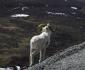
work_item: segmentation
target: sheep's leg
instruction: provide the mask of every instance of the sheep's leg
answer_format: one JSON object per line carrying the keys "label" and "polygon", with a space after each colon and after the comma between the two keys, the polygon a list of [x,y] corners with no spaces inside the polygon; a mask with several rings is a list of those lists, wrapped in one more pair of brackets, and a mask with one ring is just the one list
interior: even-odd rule
{"label": "sheep's leg", "polygon": [[43,52],[42,57],[43,57],[42,60],[46,59],[45,58],[46,48],[44,48],[42,52]]}
{"label": "sheep's leg", "polygon": [[39,62],[43,61],[45,58],[45,53],[46,49],[42,49],[44,50],[40,50],[40,57]]}
{"label": "sheep's leg", "polygon": [[33,63],[32,59],[32,55],[30,55],[30,61],[29,59],[30,63],[30,65],[31,67]]}
{"label": "sheep's leg", "polygon": [[40,53],[39,64],[42,60],[42,52],[43,54],[42,50],[40,50]]}
{"label": "sheep's leg", "polygon": [[34,61],[34,56],[32,52],[30,52],[30,66],[32,66]]}
{"label": "sheep's leg", "polygon": [[32,49],[30,52],[30,66],[32,66],[34,62],[34,58],[36,54],[38,54],[37,50],[38,51],[37,49]]}

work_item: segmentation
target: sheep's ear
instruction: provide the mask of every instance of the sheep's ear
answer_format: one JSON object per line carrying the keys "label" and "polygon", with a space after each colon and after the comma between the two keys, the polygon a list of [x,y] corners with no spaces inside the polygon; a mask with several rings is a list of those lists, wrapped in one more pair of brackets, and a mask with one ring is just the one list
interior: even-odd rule
{"label": "sheep's ear", "polygon": [[46,24],[40,24],[39,26],[38,24],[37,30],[38,32],[42,32],[42,27],[46,26],[44,25]]}

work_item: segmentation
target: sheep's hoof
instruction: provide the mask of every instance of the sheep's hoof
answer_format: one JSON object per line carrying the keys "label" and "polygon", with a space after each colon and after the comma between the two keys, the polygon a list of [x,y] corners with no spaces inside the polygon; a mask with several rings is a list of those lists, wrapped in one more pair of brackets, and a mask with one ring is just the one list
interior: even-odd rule
{"label": "sheep's hoof", "polygon": [[39,63],[43,61],[41,58],[39,61]]}
{"label": "sheep's hoof", "polygon": [[39,60],[39,64],[41,61],[42,60]]}

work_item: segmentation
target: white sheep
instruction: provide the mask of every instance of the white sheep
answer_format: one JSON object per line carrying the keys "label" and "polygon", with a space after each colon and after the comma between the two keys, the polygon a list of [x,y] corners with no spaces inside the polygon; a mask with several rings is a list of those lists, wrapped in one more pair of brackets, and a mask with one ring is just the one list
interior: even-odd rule
{"label": "white sheep", "polygon": [[45,57],[46,48],[47,48],[50,43],[50,38],[52,31],[51,33],[51,29],[50,24],[47,24],[46,26],[42,28],[42,33],[39,35],[33,36],[30,41],[30,66],[32,66],[34,62],[34,56],[38,54],[39,52],[40,56],[39,61],[40,63]]}

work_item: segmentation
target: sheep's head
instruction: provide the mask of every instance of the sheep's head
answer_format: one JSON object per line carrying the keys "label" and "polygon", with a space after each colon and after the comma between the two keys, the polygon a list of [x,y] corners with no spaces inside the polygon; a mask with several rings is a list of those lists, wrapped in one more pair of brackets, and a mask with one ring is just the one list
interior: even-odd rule
{"label": "sheep's head", "polygon": [[50,29],[46,26],[42,28],[42,32],[46,32]]}
{"label": "sheep's head", "polygon": [[51,25],[48,23],[46,26],[42,27],[42,32],[49,32],[50,31],[51,33],[52,30]]}
{"label": "sheep's head", "polygon": [[48,23],[46,24],[42,24],[38,25],[38,30],[43,32],[44,31],[49,31],[54,32],[55,30],[55,25],[53,24]]}

